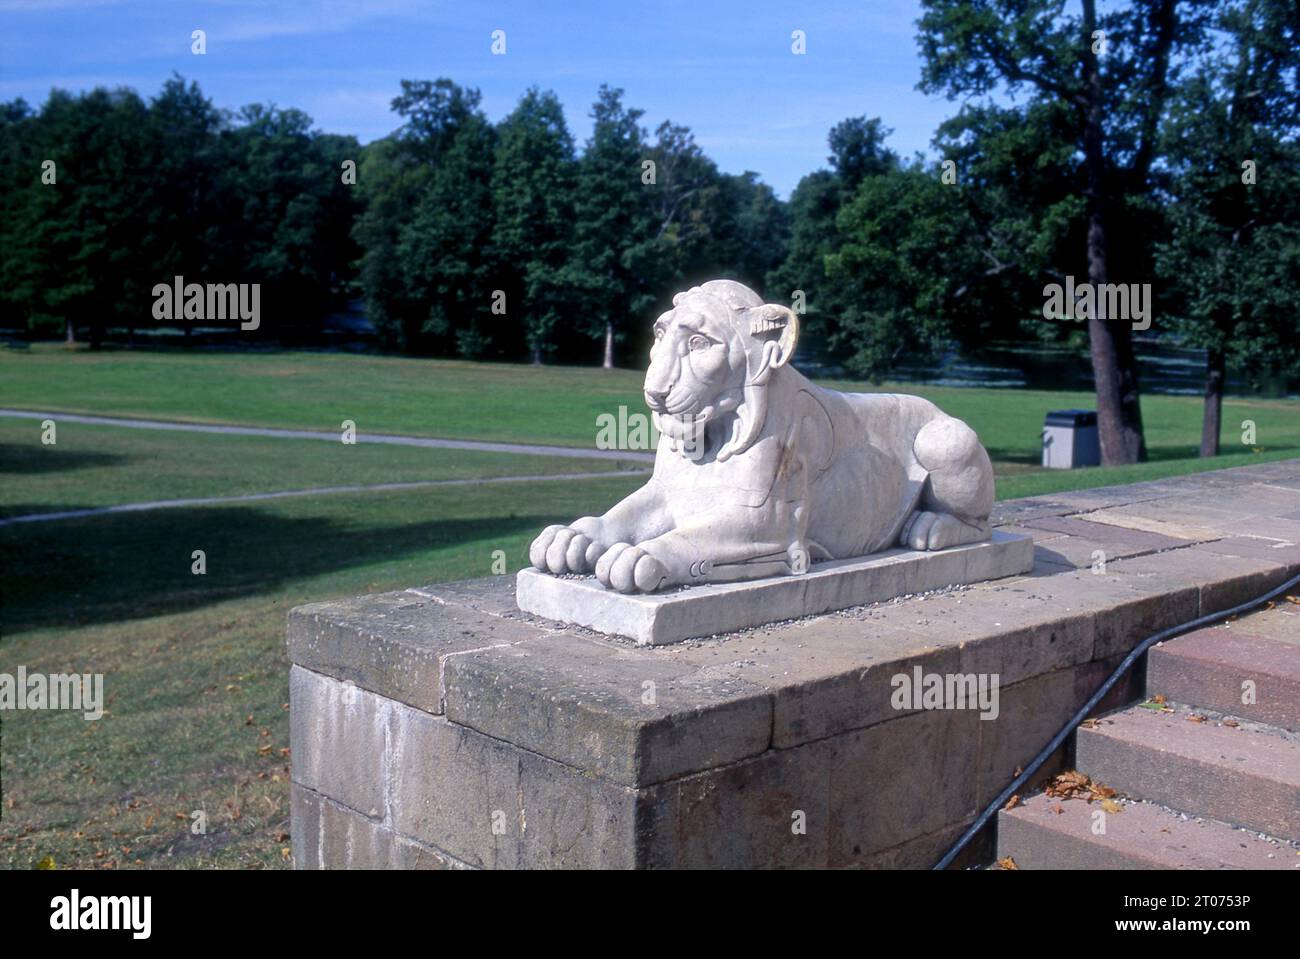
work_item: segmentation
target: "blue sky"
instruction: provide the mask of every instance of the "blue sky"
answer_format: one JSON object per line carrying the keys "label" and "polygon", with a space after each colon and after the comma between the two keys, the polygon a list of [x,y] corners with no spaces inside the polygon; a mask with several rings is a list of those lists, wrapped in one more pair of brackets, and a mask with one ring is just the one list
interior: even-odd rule
{"label": "blue sky", "polygon": [[[24,98],[39,105],[52,87],[78,90],[126,84],[151,97],[173,70],[197,81],[218,106],[233,108],[254,101],[303,108],[325,131],[354,134],[366,143],[398,125],[388,106],[402,78],[449,78],[482,89],[484,109],[494,121],[505,115],[526,87],[535,84],[558,93],[579,144],[590,133],[588,110],[602,81],[626,89],[626,102],[647,111],[643,121],[650,128],[666,118],[693,128],[698,143],[728,173],[754,169],[784,197],[804,174],[825,164],[827,131],[836,121],[854,115],[880,116],[895,131],[888,144],[905,155],[927,150],[934,128],[958,106],[914,89],[921,71],[914,37],[918,0],[888,0],[800,5],[784,2],[543,0],[528,2],[413,2],[409,0],[305,0],[277,3],[254,0],[0,0],[0,99]],[[190,53],[192,29],[207,31],[207,55]],[[506,56],[491,55],[491,33],[506,31]],[[807,54],[791,54],[791,31],[806,32]]]}

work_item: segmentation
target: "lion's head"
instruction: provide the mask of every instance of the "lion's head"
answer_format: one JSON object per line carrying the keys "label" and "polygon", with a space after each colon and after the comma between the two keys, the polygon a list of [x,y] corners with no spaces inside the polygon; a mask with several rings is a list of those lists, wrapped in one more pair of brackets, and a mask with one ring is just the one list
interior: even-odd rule
{"label": "lion's head", "polygon": [[793,353],[800,329],[796,314],[784,306],[765,304],[755,292],[734,280],[715,280],[675,295],[672,309],[659,316],[654,325],[654,341],[644,386],[645,398],[654,415],[656,427],[671,439],[674,447],[693,457],[705,450],[705,428],[731,417],[729,432],[715,456],[719,462],[745,451],[754,441],[766,420],[767,404],[766,386],[775,371],[786,364]]}

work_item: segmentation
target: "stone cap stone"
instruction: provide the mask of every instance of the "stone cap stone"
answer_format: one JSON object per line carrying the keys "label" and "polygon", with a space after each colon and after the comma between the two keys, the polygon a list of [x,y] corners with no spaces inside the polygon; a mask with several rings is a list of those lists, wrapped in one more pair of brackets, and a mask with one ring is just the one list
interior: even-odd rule
{"label": "stone cap stone", "polygon": [[1153,632],[1258,596],[1300,571],[1300,459],[1144,483],[998,503],[993,521],[1035,539],[1035,568],[1025,576],[927,594],[665,647],[645,647],[523,614],[515,608],[511,575],[298,607],[289,614],[288,656],[296,665],[340,679],[622,785],[641,787],[894,719],[913,710],[895,708],[891,678],[921,668],[926,672],[996,673],[1003,685],[1096,660],[1113,661]]}

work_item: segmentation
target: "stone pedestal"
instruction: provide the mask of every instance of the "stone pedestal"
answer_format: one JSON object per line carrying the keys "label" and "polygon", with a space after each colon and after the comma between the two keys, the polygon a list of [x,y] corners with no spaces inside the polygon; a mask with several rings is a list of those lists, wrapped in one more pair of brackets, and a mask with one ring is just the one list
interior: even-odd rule
{"label": "stone pedestal", "polygon": [[690,638],[731,632],[936,590],[1027,573],[1033,566],[1033,540],[1028,536],[995,531],[990,541],[959,546],[936,552],[894,548],[863,558],[818,563],[804,573],[650,593],[623,594],[604,587],[593,577],[555,576],[528,567],[516,576],[516,601],[521,610],[545,618],[584,626],[605,634],[629,638],[642,645],[666,645]]}
{"label": "stone pedestal", "polygon": [[[1035,568],[1024,576],[665,647],[640,646],[518,612],[512,576],[302,606],[290,615],[293,847],[297,867],[928,867],[1081,705],[1125,654],[1147,634],[1258,595],[1300,570],[1300,460],[1191,477],[998,504],[994,520],[1036,540]],[[898,676],[914,678],[997,680],[996,718],[981,718],[981,708],[940,708],[901,693]],[[1125,703],[1140,689],[1140,671],[1115,688],[1105,707]],[[1098,549],[1106,555],[1105,572],[1093,571]],[[991,847],[977,843],[970,857],[988,856]]]}

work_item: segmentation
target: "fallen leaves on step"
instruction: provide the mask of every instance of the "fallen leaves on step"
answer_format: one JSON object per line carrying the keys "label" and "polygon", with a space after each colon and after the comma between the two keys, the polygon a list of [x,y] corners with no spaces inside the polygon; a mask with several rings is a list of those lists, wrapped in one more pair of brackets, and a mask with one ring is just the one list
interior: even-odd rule
{"label": "fallen leaves on step", "polygon": [[1068,770],[1059,774],[1047,784],[1044,791],[1048,797],[1058,799],[1085,799],[1088,803],[1097,800],[1109,800],[1116,796],[1116,791],[1109,787],[1093,781],[1086,775],[1076,770]]}
{"label": "fallen leaves on step", "polygon": [[1020,800],[1019,794],[1013,794],[1004,806],[1003,810],[1010,810],[1015,808],[1019,804]]}
{"label": "fallen leaves on step", "polygon": [[1018,870],[1019,868],[1012,857],[1007,856],[997,860],[997,863],[1000,868],[1004,870]]}
{"label": "fallen leaves on step", "polygon": [[1046,785],[1045,791],[1048,796],[1055,798],[1070,798],[1086,790],[1089,780],[1087,776],[1077,771],[1071,770],[1060,773]]}

